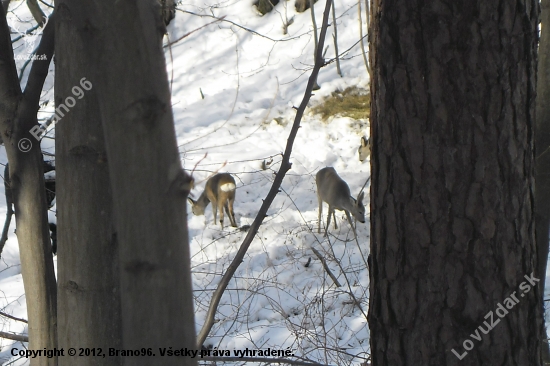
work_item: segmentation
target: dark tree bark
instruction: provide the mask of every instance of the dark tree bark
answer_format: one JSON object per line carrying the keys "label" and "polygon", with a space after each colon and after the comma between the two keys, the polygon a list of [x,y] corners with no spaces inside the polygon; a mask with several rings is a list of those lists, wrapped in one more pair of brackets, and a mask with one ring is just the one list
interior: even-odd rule
{"label": "dark tree bark", "polygon": [[[501,0],[446,2],[437,0],[374,0],[371,46],[371,63],[373,68],[371,130],[372,146],[370,306],[369,319],[373,365],[541,365],[541,284],[530,277],[537,269],[537,251],[534,240],[533,189],[534,158],[533,145],[538,3],[534,0],[505,1]],[[518,300],[501,319],[496,308],[513,294]],[[490,311],[499,324],[491,330]],[[524,281],[531,291],[525,292],[520,286]]]}
{"label": "dark tree bark", "polygon": [[[112,198],[101,117],[99,110],[97,90],[89,79],[95,65],[90,63],[84,52],[86,45],[79,33],[85,25],[86,17],[72,16],[60,16],[56,24],[56,63],[55,96],[56,106],[73,103],[67,98],[75,98],[75,105],[56,123],[56,156],[57,216],[59,252],[58,257],[58,331],[59,346],[65,348],[101,348],[106,352],[109,348],[122,349],[122,330],[118,257],[118,249],[113,220]],[[122,363],[121,357],[78,357],[78,365],[118,365]],[[55,2],[58,8],[77,12],[77,5],[65,0]],[[75,365],[74,357],[61,357],[58,365]]]}
{"label": "dark tree bark", "polygon": [[[160,348],[195,349],[195,329],[191,286],[189,248],[186,220],[186,199],[190,186],[190,181],[181,168],[174,130],[168,81],[161,41],[164,27],[160,14],[158,3],[146,0],[128,1],[97,0],[85,2],[65,2],[56,7],[61,23],[72,22],[75,26],[74,35],[84,47],[83,56],[90,66],[90,75],[84,75],[93,85],[94,93],[97,97],[104,135],[113,201],[115,230],[119,251],[120,285],[122,324],[122,348],[127,349],[151,348],[158,358]],[[194,365],[197,361],[192,358],[166,357],[162,359],[162,365]],[[134,357],[124,361],[136,365],[150,365],[155,361],[150,357]],[[60,255],[64,248],[60,242]],[[85,155],[91,155],[85,147]],[[64,229],[60,226],[60,236]]]}
{"label": "dark tree bark", "polygon": [[[541,0],[541,21],[542,25],[538,56],[537,89],[536,124],[535,143],[536,149],[535,172],[535,207],[536,237],[538,252],[538,276],[541,280],[541,288],[545,289],[545,284],[549,246],[550,202],[550,107],[547,102],[550,97],[550,0]],[[543,356],[545,361],[550,362],[550,353],[548,342],[543,342]],[[546,339],[546,328],[542,336]]]}
{"label": "dark tree bark", "polygon": [[[56,285],[49,233],[43,171],[43,159],[39,144],[30,133],[31,128],[37,125],[37,114],[40,96],[54,48],[53,25],[54,21],[52,17],[49,25],[45,29],[36,54],[46,55],[46,60],[35,60],[33,64],[24,93],[20,89],[7,22],[3,8],[0,8],[0,133],[4,140],[10,168],[10,183],[15,211],[17,234],[20,251],[22,273],[26,298],[28,319],[29,349],[54,349],[57,345],[56,320]],[[31,365],[56,365],[57,358],[38,357],[31,360]]]}
{"label": "dark tree bark", "polygon": [[7,14],[10,2],[12,1],[10,0],[1,0],[1,4],[4,10],[4,13]]}
{"label": "dark tree bark", "polygon": [[159,2],[161,6],[161,14],[163,21],[166,26],[168,26],[171,21],[175,18],[176,12],[176,1],[174,0],[159,0]]}

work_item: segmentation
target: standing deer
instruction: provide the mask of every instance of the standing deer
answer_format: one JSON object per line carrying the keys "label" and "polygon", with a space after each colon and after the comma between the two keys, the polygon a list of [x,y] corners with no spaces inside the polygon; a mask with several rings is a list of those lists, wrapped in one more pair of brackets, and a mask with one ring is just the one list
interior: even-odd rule
{"label": "standing deer", "polygon": [[204,215],[205,209],[211,201],[214,219],[214,223],[216,223],[218,209],[220,212],[220,224],[223,230],[224,214],[224,207],[233,228],[237,226],[234,216],[233,206],[235,198],[236,185],[233,177],[228,173],[219,173],[208,179],[204,191],[196,201],[188,197],[189,202],[192,206],[192,211],[194,215]]}
{"label": "standing deer", "polygon": [[350,194],[350,190],[348,184],[340,178],[334,168],[330,167],[325,167],[319,171],[316,175],[317,194],[319,205],[319,212],[318,233],[321,232],[322,203],[325,202],[329,205],[327,223],[324,236],[327,236],[327,231],[330,224],[332,213],[334,220],[334,227],[337,229],[335,214],[335,209],[345,211],[348,220],[357,238],[357,235],[349,213],[351,212],[356,219],[365,224],[365,209],[362,200],[365,192],[360,193],[356,201]]}
{"label": "standing deer", "polygon": [[367,159],[370,155],[371,151],[370,146],[370,139],[371,138],[367,139],[365,137],[361,137],[361,144],[358,149],[359,156],[359,160],[362,162]]}

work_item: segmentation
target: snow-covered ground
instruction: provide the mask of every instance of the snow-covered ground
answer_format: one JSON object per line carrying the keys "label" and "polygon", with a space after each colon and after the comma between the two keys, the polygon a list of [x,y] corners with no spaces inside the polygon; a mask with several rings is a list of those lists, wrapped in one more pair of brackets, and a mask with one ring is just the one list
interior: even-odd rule
{"label": "snow-covered ground", "polygon": [[[299,358],[328,364],[357,365],[365,361],[369,352],[369,336],[366,318],[369,282],[366,261],[369,251],[368,201],[370,168],[368,162],[359,163],[357,152],[361,136],[368,135],[367,121],[338,117],[324,121],[308,109],[302,121],[291,157],[292,166],[257,235],[223,297],[207,345],[221,350],[290,349]],[[193,194],[195,198],[201,193],[207,178],[215,172],[231,172],[237,183],[235,210],[238,227],[251,224],[270,187],[280,162],[297,106],[301,101],[313,61],[313,32],[310,12],[296,14],[293,2],[281,1],[271,13],[261,17],[251,5],[252,1],[206,1],[181,2],[176,18],[169,27],[171,41],[216,20],[209,16],[224,17],[226,21],[211,24],[189,35],[166,50],[167,68],[171,79],[173,111],[183,167],[192,172],[198,185]],[[204,216],[193,216],[188,209],[197,330],[201,330],[212,294],[247,233],[226,225],[224,230],[214,224],[210,206]],[[359,26],[356,0],[336,1],[338,39],[343,77],[338,76],[334,62],[321,70],[318,80],[321,87],[311,99],[310,105],[318,104],[333,91],[350,87],[368,88],[368,77],[359,46]],[[328,239],[317,233],[318,205],[315,190],[315,172],[326,166],[333,166],[348,183],[355,197],[366,183],[367,224],[358,224],[358,243],[342,212],[337,213],[338,229],[331,227]],[[27,318],[16,236],[12,230],[0,262],[0,311],[22,318]],[[17,343],[0,338],[0,361],[21,366],[27,362],[11,356],[10,351]],[[50,102],[43,106],[39,116],[45,118],[53,112],[53,78],[50,74],[42,100]],[[0,317],[0,330],[26,334],[24,323]],[[11,1],[18,18],[9,14],[15,23],[31,19],[24,2]],[[341,285],[337,288],[312,249],[320,252]],[[331,25],[327,38],[326,59],[334,57]],[[316,4],[317,23],[320,27],[324,0]],[[6,209],[4,197],[0,194],[0,217],[4,217]],[[53,142],[46,139],[42,147],[53,153]],[[15,54],[28,54],[21,40]],[[287,35],[283,34],[283,25],[291,20]],[[3,148],[0,152],[0,163],[7,160]],[[21,23],[22,30],[32,23]]]}

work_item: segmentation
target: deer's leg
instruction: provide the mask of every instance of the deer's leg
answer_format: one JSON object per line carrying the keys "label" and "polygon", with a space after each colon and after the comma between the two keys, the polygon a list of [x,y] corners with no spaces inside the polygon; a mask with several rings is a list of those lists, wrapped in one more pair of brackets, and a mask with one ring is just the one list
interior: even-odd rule
{"label": "deer's leg", "polygon": [[331,217],[331,212],[334,216],[334,210],[330,204],[329,206],[327,220],[327,224],[325,228],[325,232],[324,236],[327,236],[328,229],[330,225]]}
{"label": "deer's leg", "polygon": [[352,222],[351,217],[348,211],[346,209],[345,211],[346,215],[348,222],[349,222],[352,229],[354,233],[355,237],[356,239],[357,237],[357,235],[356,230]]}
{"label": "deer's leg", "polygon": [[321,231],[321,227],[320,229],[322,214],[322,200],[319,195],[317,195],[318,197],[319,206],[318,221],[318,232],[320,235]]}
{"label": "deer's leg", "polygon": [[217,203],[213,202],[212,203],[212,208],[214,219],[214,225],[216,224],[217,220]]}
{"label": "deer's leg", "polygon": [[227,214],[233,227],[237,227],[237,226],[234,214],[233,205],[234,201],[234,197],[231,199],[229,199],[225,207],[226,207]]}
{"label": "deer's leg", "polygon": [[338,229],[335,215],[335,210],[332,210],[333,217],[334,221],[334,228],[337,229]]}
{"label": "deer's leg", "polygon": [[223,208],[224,204],[223,200],[219,200],[218,203],[218,207],[220,214],[220,224],[223,231],[224,224],[223,226],[224,217],[224,213]]}

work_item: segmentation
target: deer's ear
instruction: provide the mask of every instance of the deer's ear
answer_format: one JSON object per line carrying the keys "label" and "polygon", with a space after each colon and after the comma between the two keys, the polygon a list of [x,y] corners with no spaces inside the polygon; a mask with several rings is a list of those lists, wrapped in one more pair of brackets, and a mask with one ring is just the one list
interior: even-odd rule
{"label": "deer's ear", "polygon": [[362,203],[364,195],[364,192],[361,192],[357,198],[357,201]]}
{"label": "deer's ear", "polygon": [[365,136],[361,137],[361,146],[365,147],[366,145],[367,147],[368,142],[366,138],[364,137]]}
{"label": "deer's ear", "polygon": [[192,205],[196,204],[195,203],[195,201],[194,201],[190,198],[189,197],[187,198],[189,203]]}

